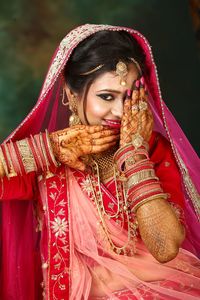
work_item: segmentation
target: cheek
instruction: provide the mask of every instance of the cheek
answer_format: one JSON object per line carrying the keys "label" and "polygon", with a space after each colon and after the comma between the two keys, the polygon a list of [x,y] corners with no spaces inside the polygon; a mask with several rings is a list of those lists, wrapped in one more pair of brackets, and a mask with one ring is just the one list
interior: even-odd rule
{"label": "cheek", "polygon": [[97,118],[101,118],[105,116],[109,110],[109,106],[104,103],[103,101],[99,100],[93,99],[93,101],[88,101],[87,104],[87,108],[86,106],[87,113],[89,117]]}

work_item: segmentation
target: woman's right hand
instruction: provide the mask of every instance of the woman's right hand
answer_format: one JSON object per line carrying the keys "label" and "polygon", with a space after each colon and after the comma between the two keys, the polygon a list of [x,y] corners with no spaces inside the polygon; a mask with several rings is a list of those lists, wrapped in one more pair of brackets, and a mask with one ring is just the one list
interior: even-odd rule
{"label": "woman's right hand", "polygon": [[51,133],[50,134],[50,139],[55,157],[60,162],[70,167],[84,171],[86,167],[85,163],[79,158],[82,156],[103,152],[116,144],[117,140],[119,140],[119,131],[115,129],[111,129],[107,127],[100,125],[88,126],[90,125],[77,125],[75,126]]}

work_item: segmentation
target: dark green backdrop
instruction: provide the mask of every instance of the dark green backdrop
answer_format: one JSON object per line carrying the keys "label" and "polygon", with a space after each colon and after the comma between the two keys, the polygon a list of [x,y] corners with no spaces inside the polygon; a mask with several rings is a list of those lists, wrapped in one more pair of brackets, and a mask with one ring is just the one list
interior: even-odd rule
{"label": "dark green backdrop", "polygon": [[24,117],[31,108],[36,100],[52,54],[59,41],[71,28],[84,23],[104,23],[134,27],[143,33],[151,43],[159,72],[163,97],[174,114],[194,147],[200,153],[199,133],[200,105],[199,89],[200,81],[200,62],[198,61],[197,48],[188,7],[188,2],[184,0],[170,0],[166,1],[152,0],[109,0],[55,0],[9,0],[11,1],[1,0],[0,13],[0,137],[2,141]]}

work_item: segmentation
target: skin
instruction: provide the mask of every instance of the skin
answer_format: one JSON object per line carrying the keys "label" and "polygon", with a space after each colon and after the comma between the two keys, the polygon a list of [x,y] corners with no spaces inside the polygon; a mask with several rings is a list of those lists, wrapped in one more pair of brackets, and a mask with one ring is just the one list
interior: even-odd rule
{"label": "skin", "polygon": [[[128,67],[129,71],[126,80],[127,84],[124,86],[120,85],[120,79],[118,75],[114,72],[107,72],[99,76],[92,84],[88,92],[87,98],[86,111],[87,120],[90,125],[105,125],[105,119],[117,120],[121,120],[123,115],[123,108],[127,90],[132,88],[133,81],[137,79],[139,75],[136,67],[132,63]],[[83,104],[82,106],[83,98],[78,103],[78,113],[84,125],[87,121],[84,119],[83,108]]]}

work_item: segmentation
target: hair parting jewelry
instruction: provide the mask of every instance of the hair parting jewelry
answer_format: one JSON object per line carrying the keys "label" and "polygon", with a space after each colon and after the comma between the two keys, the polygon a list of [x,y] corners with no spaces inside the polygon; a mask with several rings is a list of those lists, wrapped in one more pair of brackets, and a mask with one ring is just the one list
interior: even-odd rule
{"label": "hair parting jewelry", "polygon": [[137,67],[140,74],[140,76],[142,76],[142,72],[141,68],[139,64],[134,58],[130,57],[129,58]]}
{"label": "hair parting jewelry", "polygon": [[95,72],[100,69],[105,65],[103,64],[101,64],[96,67],[86,72],[79,74],[82,76],[89,75]]}
{"label": "hair parting jewelry", "polygon": [[[128,73],[128,69],[126,64],[120,60],[119,61],[116,65],[116,74],[120,76],[121,80],[120,84],[122,85],[126,85],[126,83],[125,79],[123,79]],[[97,71],[102,68],[106,64],[101,64],[96,67],[83,73],[80,73],[80,76],[86,76],[91,74]],[[141,68],[139,64],[134,58],[130,57],[127,58],[132,61],[137,67],[140,74],[140,76],[142,76],[142,72]]]}

